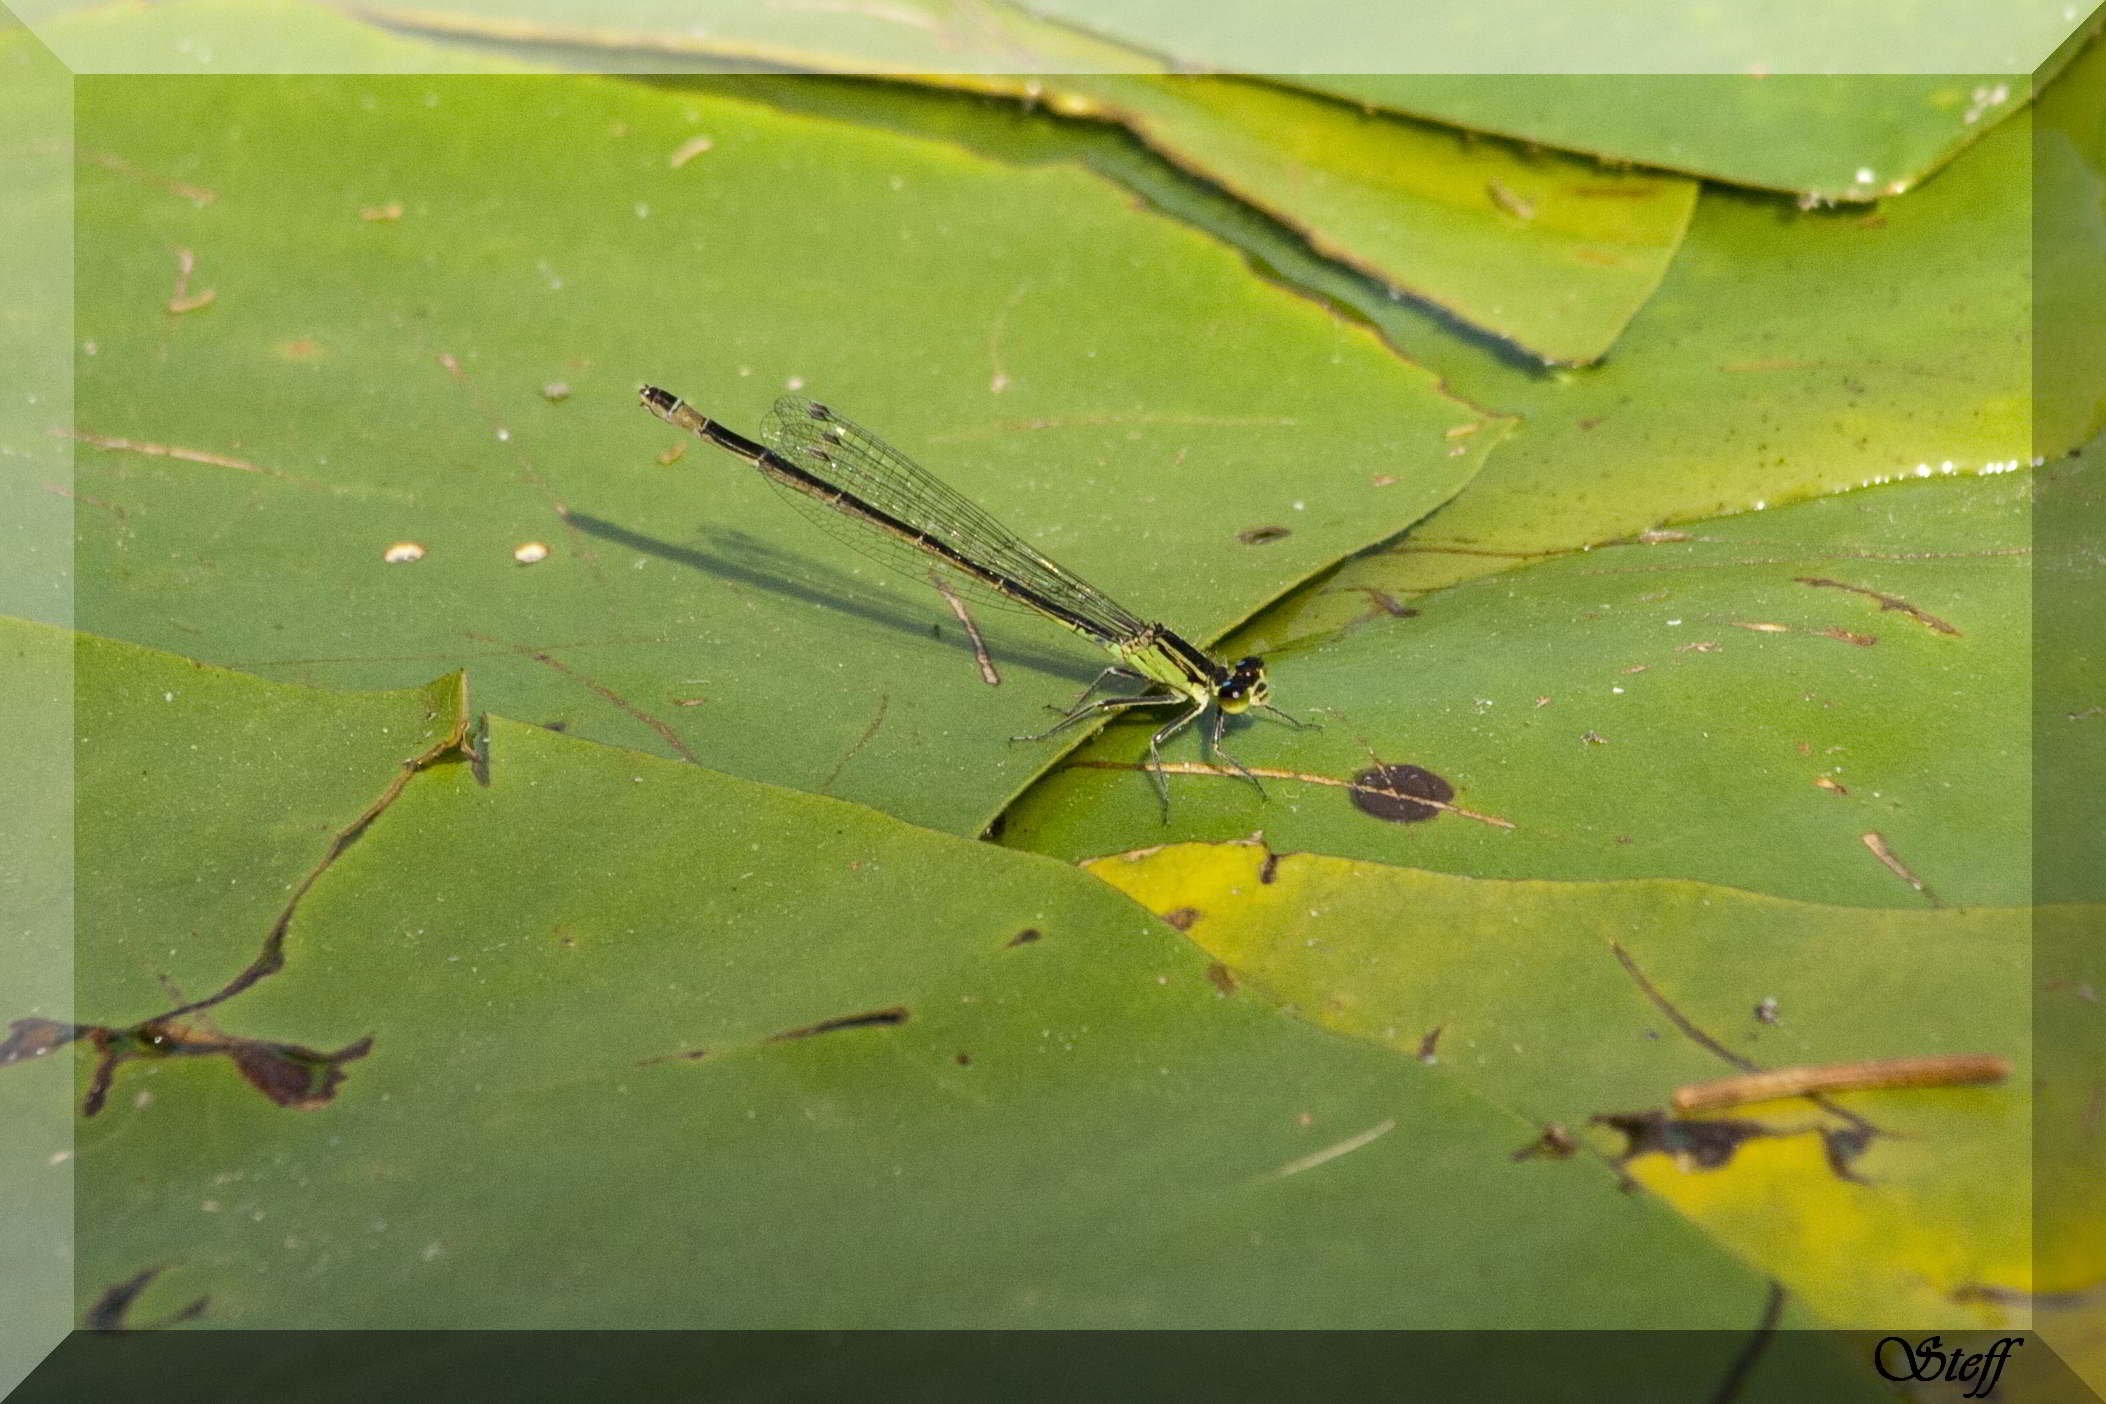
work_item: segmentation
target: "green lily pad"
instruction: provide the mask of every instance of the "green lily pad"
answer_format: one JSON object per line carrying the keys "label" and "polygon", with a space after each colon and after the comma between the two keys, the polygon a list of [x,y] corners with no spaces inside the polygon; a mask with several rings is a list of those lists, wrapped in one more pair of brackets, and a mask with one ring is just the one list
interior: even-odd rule
{"label": "green lily pad", "polygon": [[1354,562],[1262,619],[1237,643],[1264,649],[1367,616],[1371,589],[1407,603],[1413,593],[1662,527],[1926,474],[1991,472],[2062,452],[2098,427],[2096,401],[2036,424],[2031,376],[2033,224],[2029,122],[2024,116],[2002,126],[1930,185],[1871,214],[1802,214],[1760,197],[1708,191],[1669,278],[1605,364],[1502,394],[1467,371],[1429,360],[1527,422],[1467,493],[1401,542]]}
{"label": "green lily pad", "polygon": [[[1168,917],[1253,991],[1319,1025],[1421,1059],[1434,1077],[1470,1087],[1531,1122],[1564,1130],[1541,1146],[1547,1162],[1579,1174],[1581,1145],[1614,1157],[1638,1184],[1783,1283],[1825,1319],[1857,1330],[2022,1328],[2031,1280],[2030,1164],[2028,914],[2021,910],[1879,912],[1791,903],[1687,882],[1576,884],[1474,880],[1310,855],[1281,855],[1247,844],[1178,846],[1095,861],[1090,870]],[[1997,1084],[1846,1091],[1675,1112],[1671,1092],[1759,1071],[1973,1055],[2003,1060],[2008,1074]],[[2092,1233],[2091,1281],[2106,1259]]]}
{"label": "green lily pad", "polygon": [[[1390,615],[1275,659],[1280,704],[1323,723],[1319,732],[1255,723],[1230,739],[1238,758],[1261,774],[1270,797],[1225,770],[1177,779],[1167,828],[1131,772],[1146,735],[1131,725],[1112,728],[1011,809],[1003,841],[1063,856],[1100,855],[1166,839],[1239,837],[1260,829],[1277,846],[1495,877],[1684,877],[1827,903],[1908,907],[2026,903],[2031,883],[2025,708],[2030,663],[2029,474],[1899,484],[1696,525],[1665,540],[1573,555],[1419,598],[1416,614]],[[1401,788],[1437,804],[1389,804],[1378,791]],[[1181,750],[1180,763],[1206,771],[1194,750]]]}
{"label": "green lily pad", "polygon": [[[82,784],[82,888],[104,919],[82,925],[80,1026],[16,1031],[77,1052],[0,1066],[7,1108],[63,1079],[98,1104],[77,1132],[81,1310],[100,1324],[259,1328],[1470,1326],[1750,1326],[1767,1292],[1762,1278],[1655,1202],[1623,1195],[1604,1166],[1514,1161],[1530,1125],[1387,1050],[1339,1039],[1223,985],[1208,956],[1097,880],[1059,864],[915,828],[872,811],[491,718],[475,761],[443,755],[396,787],[377,763],[365,783],[390,795],[348,843],[307,825],[308,883],[285,920],[260,907],[245,933],[216,889],[241,857],[292,846],[283,792],[194,783],[214,761],[239,768],[265,722],[386,758],[424,698],[353,699],[263,682],[131,646],[88,641],[81,689],[98,766]],[[140,1021],[135,989],[180,965],[198,986],[250,969],[280,930],[283,963],[205,1007]],[[159,856],[171,819],[188,819],[198,885],[169,889]],[[1599,1271],[1633,1252],[1657,1264],[1645,1275]],[[165,889],[165,908],[121,898]],[[340,760],[287,750],[320,770]]]}
{"label": "green lily pad", "polygon": [[1223,5],[1174,0],[1139,7],[1100,0],[1032,0],[1033,11],[1120,44],[1149,51],[1186,68],[1270,74],[1359,101],[1532,141],[1744,183],[1863,199],[1887,186],[1912,184],[1958,146],[2027,97],[2026,77],[2054,62],[2087,17],[2081,8],[2047,0],[1989,9],[1949,0],[1933,15],[1911,0],[1836,5],[1812,0],[1736,13],[1661,3],[1626,6],[1612,13],[1546,4],[1487,10],[1456,1],[1417,8],[1408,27],[1379,11],[1330,6],[1321,15],[1253,4]]}
{"label": "green lily pad", "polygon": [[1910,191],[1991,127],[2023,106],[2034,89],[2029,75],[1985,73],[1867,73],[1845,69],[1819,73],[1778,73],[1765,76],[1725,73],[1457,75],[1436,73],[1376,74],[1295,79],[1316,91],[1425,118],[1611,159],[1827,201],[1865,202]]}
{"label": "green lily pad", "polygon": [[1055,751],[1006,741],[1039,728],[1106,660],[1036,621],[980,620],[1001,684],[990,688],[943,599],[922,580],[899,580],[800,522],[750,469],[660,425],[635,404],[637,381],[664,383],[749,432],[778,392],[805,386],[917,456],[1031,540],[1143,611],[1203,643],[1312,572],[1417,520],[1465,481],[1505,426],[1453,398],[1362,330],[1247,276],[1237,256],[1198,234],[1134,212],[1116,189],[1070,168],[1008,169],[950,150],[706,98],[596,79],[268,79],[94,80],[81,90],[81,145],[114,158],[81,170],[79,491],[104,505],[81,515],[82,624],[275,678],[335,686],[398,687],[472,660],[482,701],[540,723],[877,805],[930,825],[975,832]]}
{"label": "green lily pad", "polygon": [[1064,111],[1081,95],[1093,110],[1130,128],[1164,158],[1225,188],[1306,238],[1317,251],[1556,363],[1599,360],[1659,283],[1680,241],[1697,197],[1693,181],[1605,170],[1593,162],[1540,152],[1530,157],[1501,143],[1464,144],[1453,130],[1411,123],[1260,83],[1180,76],[1157,78],[1075,78],[1059,83]]}

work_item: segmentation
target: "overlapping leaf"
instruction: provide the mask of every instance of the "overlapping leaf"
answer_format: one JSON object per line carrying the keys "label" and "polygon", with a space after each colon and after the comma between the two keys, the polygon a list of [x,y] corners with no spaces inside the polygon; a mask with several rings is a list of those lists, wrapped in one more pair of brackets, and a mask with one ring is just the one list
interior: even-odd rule
{"label": "overlapping leaf", "polygon": [[1462,500],[1391,550],[1357,561],[1264,620],[1243,642],[1267,646],[1364,616],[1370,587],[1395,597],[1695,518],[1761,508],[1909,476],[1988,471],[2063,452],[2095,428],[2093,404],[2035,425],[2030,376],[2032,225],[2028,123],[2022,119],[2001,128],[1929,186],[1870,215],[1799,214],[1774,201],[1709,192],[1669,280],[1605,365],[1503,394],[1476,369],[1446,365],[1452,379],[1527,417],[1527,426]]}
{"label": "overlapping leaf", "polygon": [[[2029,1206],[2011,1188],[2030,1174],[2028,918],[2024,911],[1876,912],[1781,902],[1692,883],[1570,884],[1478,880],[1305,855],[1276,855],[1251,844],[1181,846],[1095,861],[1090,869],[1175,922],[1240,980],[1313,1022],[1421,1058],[1437,1078],[1476,1088],[1529,1121],[1562,1129],[1542,1149],[1566,1174],[1592,1173],[1582,1142],[1809,1301],[1827,1321],[1863,1329],[1997,1327],[2023,1324],[2023,1298],[2033,1290]],[[1863,1091],[1683,1115],[1669,1109],[1671,1090],[1756,1070],[1983,1053],[2010,1061],[2007,1085]],[[2094,1216],[2047,1230],[2084,1235],[2059,1255],[2072,1277],[2100,1269]]]}
{"label": "overlapping leaf", "polygon": [[1837,4],[1809,0],[1736,12],[1651,3],[1604,11],[1541,3],[1490,11],[1456,1],[1415,8],[1407,25],[1385,10],[1330,6],[1318,15],[1247,3],[1223,5],[1177,0],[1139,7],[1100,0],[1033,0],[1032,11],[1186,67],[1273,74],[1358,101],[1550,145],[1742,183],[1855,200],[1908,187],[2028,96],[2024,77],[2063,58],[2085,11],[2048,0],[1986,10],[1949,0],[1935,17],[1908,0]]}

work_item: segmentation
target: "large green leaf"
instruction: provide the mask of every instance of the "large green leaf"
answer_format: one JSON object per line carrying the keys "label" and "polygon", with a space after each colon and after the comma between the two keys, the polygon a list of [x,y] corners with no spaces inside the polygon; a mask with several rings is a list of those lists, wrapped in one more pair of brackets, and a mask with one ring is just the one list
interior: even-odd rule
{"label": "large green leaf", "polygon": [[[1200,235],[1139,213],[1095,177],[1064,168],[1006,169],[945,148],[599,79],[96,80],[83,86],[82,144],[120,160],[83,168],[79,488],[103,505],[83,515],[81,620],[98,629],[293,681],[399,687],[473,658],[485,701],[542,723],[862,800],[938,826],[973,832],[1053,753],[1004,739],[1037,728],[1104,660],[1031,621],[983,620],[1004,684],[989,689],[940,598],[921,581],[897,581],[798,521],[751,471],[698,445],[674,466],[657,461],[684,443],[634,404],[637,380],[665,382],[747,430],[785,384],[807,385],[926,461],[1048,551],[1194,638],[1210,639],[1302,576],[1417,519],[1465,481],[1501,429],[1353,326],[1246,277],[1237,258]],[[383,563],[397,541],[425,548],[416,564]],[[514,548],[538,540],[552,557],[522,568]],[[179,295],[180,249],[196,264]]]}
{"label": "large green leaf", "polygon": [[[1265,774],[1269,799],[1229,772],[1178,779],[1168,828],[1131,772],[1146,733],[1128,725],[1110,730],[1010,811],[1004,841],[1069,856],[1110,852],[1165,838],[1232,838],[1261,828],[1274,845],[1495,877],[1688,877],[1818,901],[1876,906],[2024,904],[2030,887],[2025,695],[2030,662],[2028,474],[1898,484],[1698,525],[1672,539],[1565,557],[1420,598],[1417,614],[1387,616],[1275,660],[1281,703],[1324,723],[1320,732],[1255,723],[1230,739],[1239,759]],[[1344,784],[1379,765],[1413,765],[1444,778],[1454,809],[1382,818]]]}
{"label": "large green leaf", "polygon": [[[873,811],[491,719],[476,758],[435,753],[404,783],[394,758],[434,694],[359,699],[272,684],[125,645],[86,641],[82,883],[104,916],[82,928],[81,1028],[17,1030],[79,1051],[0,1069],[7,1106],[57,1077],[110,1086],[78,1135],[82,1304],[148,1274],[113,1324],[188,1318],[213,1327],[1610,1326],[1748,1326],[1762,1309],[1764,1281],[1652,1200],[1622,1195],[1604,1166],[1514,1161],[1532,1125],[1387,1049],[1340,1039],[1225,987],[1207,955],[1093,878],[1062,865],[911,827]],[[348,842],[305,824],[312,875],[287,916],[233,910],[222,889],[282,871],[295,834],[280,791],[206,782],[293,762],[366,774],[369,818]],[[251,970],[276,939],[283,963],[202,1008],[142,1023],[136,992],[178,969],[193,987]],[[171,822],[187,824],[196,883],[169,884],[160,857]],[[344,753],[252,757],[262,723]],[[1601,1270],[1635,1252],[1657,1265],[1645,1275]]]}
{"label": "large green leaf", "polygon": [[[1526,417],[1526,426],[1463,497],[1403,541],[1350,565],[1262,620],[1241,643],[1265,647],[1367,616],[1371,588],[1397,598],[1548,555],[1626,538],[1652,528],[1920,475],[1992,471],[2066,450],[2097,427],[2095,401],[2036,425],[2032,416],[2032,193],[2028,120],[2003,125],[1931,185],[1870,215],[1799,214],[1771,200],[1710,190],[1668,280],[1605,365],[1502,392],[1499,380],[1431,358],[1457,382]],[[2071,260],[2106,255],[2104,238]]]}
{"label": "large green leaf", "polygon": [[[1809,1301],[1825,1319],[1858,1329],[1944,1329],[2024,1326],[2023,1298],[2032,1291],[2030,1204],[2012,1189],[2030,1174],[2028,920],[2025,911],[1877,912],[1791,903],[1689,883],[1576,884],[1486,881],[1306,855],[1275,855],[1249,844],[1179,846],[1095,862],[1091,870],[1168,916],[1254,990],[1318,1024],[1432,1063],[1434,1076],[1478,1089],[1518,1115],[1618,1156],[1626,1173]],[[1861,1091],[1677,1115],[1670,1091],[1754,1071],[1968,1055],[1998,1056],[2012,1069],[2004,1086]],[[2095,1213],[2048,1219],[2048,1237],[2077,1233],[2048,1292],[2091,1283],[2103,1263]]]}

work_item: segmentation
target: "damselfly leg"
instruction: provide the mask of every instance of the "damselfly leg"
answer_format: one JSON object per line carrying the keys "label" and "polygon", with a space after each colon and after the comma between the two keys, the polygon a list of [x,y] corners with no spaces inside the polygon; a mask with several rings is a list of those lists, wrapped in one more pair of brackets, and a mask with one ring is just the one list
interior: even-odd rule
{"label": "damselfly leg", "polygon": [[1185,700],[1175,694],[1154,695],[1100,699],[1094,702],[1080,702],[1051,727],[1039,733],[1011,737],[1011,742],[1033,742],[1047,739],[1084,720],[1136,707],[1164,705]]}

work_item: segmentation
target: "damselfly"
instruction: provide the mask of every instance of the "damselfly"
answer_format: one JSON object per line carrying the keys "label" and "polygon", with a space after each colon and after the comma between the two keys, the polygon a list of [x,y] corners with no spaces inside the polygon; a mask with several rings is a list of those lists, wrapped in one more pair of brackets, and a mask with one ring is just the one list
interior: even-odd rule
{"label": "damselfly", "polygon": [[[1017,537],[978,507],[873,435],[815,401],[788,395],[777,401],[755,442],[720,424],[665,390],[644,385],[640,400],[652,413],[751,463],[800,503],[810,502],[881,535],[876,539],[905,544],[974,587],[983,597],[1024,607],[1099,644],[1119,661],[1104,670],[1047,731],[1013,740],[1042,740],[1082,721],[1140,707],[1178,705],[1184,710],[1152,735],[1145,766],[1167,812],[1169,797],[1161,746],[1212,709],[1211,749],[1254,786],[1258,779],[1220,746],[1227,716],[1262,709],[1298,727],[1304,725],[1272,705],[1263,660],[1251,655],[1223,665],[1160,623],[1145,621]],[[1140,694],[1092,698],[1112,678],[1146,685]]]}

